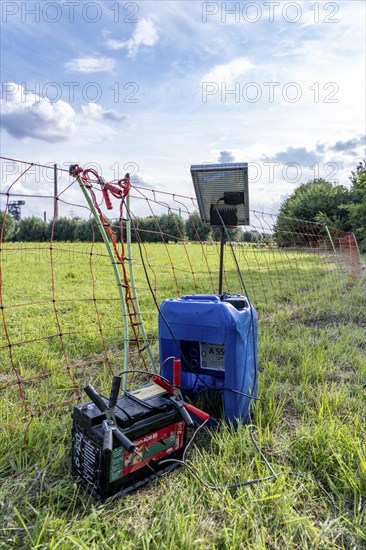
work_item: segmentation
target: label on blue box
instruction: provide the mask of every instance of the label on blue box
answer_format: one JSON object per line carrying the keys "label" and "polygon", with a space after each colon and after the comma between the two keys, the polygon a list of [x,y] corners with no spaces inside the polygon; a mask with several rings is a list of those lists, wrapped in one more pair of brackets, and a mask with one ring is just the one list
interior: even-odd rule
{"label": "label on blue box", "polygon": [[200,346],[201,368],[214,369],[214,370],[225,371],[225,345],[219,345],[200,342]]}

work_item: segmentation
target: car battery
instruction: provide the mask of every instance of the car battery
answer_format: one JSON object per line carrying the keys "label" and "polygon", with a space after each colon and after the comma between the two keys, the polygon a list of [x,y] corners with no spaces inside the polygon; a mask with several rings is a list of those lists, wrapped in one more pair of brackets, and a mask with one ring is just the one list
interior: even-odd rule
{"label": "car battery", "polygon": [[[177,467],[177,463],[162,463],[168,459],[181,459],[186,445],[186,425],[181,415],[171,401],[171,394],[153,382],[127,392],[117,399],[114,409],[115,421],[118,428],[135,446],[135,451],[128,452],[115,437],[109,452],[104,452],[103,445],[105,434],[104,424],[107,416],[92,401],[75,406],[72,415],[73,420],[72,439],[72,472],[93,496],[102,501],[113,495],[122,495],[137,489],[155,477],[154,471],[161,474]],[[108,408],[108,399],[100,397]]]}

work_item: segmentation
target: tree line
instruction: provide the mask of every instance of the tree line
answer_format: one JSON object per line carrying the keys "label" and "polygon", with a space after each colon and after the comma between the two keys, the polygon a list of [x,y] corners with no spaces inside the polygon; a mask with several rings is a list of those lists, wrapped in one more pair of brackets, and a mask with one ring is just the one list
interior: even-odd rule
{"label": "tree line", "polygon": [[[326,237],[325,224],[340,230],[354,233],[361,250],[366,252],[366,162],[362,161],[350,175],[351,185],[349,189],[343,185],[335,185],[323,179],[316,179],[300,185],[281,205],[276,223],[272,234],[234,228],[229,229],[230,239],[235,242],[262,242],[267,243],[273,240],[280,246],[289,246],[300,245],[309,239],[309,231],[304,221],[318,222],[324,226],[324,237]],[[103,240],[94,221],[63,217],[48,223],[35,216],[25,218],[17,222],[8,214],[3,224],[4,213],[0,211],[0,228],[4,225],[3,230],[3,241],[38,242],[53,240],[58,241],[87,242]],[[212,228],[201,221],[199,214],[196,210],[186,220],[174,213],[166,213],[159,216],[138,217],[133,220],[131,236],[134,243],[139,239],[143,242],[175,242],[184,240],[193,241],[220,241],[220,228]],[[120,228],[118,223],[111,221],[112,227],[120,240],[122,229],[125,239],[125,220]],[[316,239],[322,238],[322,231],[312,237],[316,246]]]}
{"label": "tree line", "polygon": [[355,171],[351,172],[350,178],[351,185],[349,189],[343,185],[335,185],[323,179],[316,179],[300,185],[281,205],[274,231],[274,237],[277,243],[284,246],[303,242],[306,233],[305,241],[313,238],[314,241],[322,236],[321,230],[311,236],[309,229],[303,221],[317,222],[324,225],[324,237],[326,237],[325,225],[330,226],[342,231],[354,233],[358,242],[361,251],[366,252],[366,160],[359,163]]}
{"label": "tree line", "polygon": [[[3,241],[33,242],[44,242],[52,240],[57,241],[82,242],[103,241],[97,225],[94,220],[84,220],[77,218],[61,217],[54,221],[46,222],[35,216],[28,217],[17,222],[8,214],[5,220],[3,235]],[[139,241],[149,243],[186,241],[220,241],[220,228],[214,228],[202,223],[199,213],[195,211],[185,220],[179,215],[172,213],[168,213],[157,216],[140,217],[134,218],[131,227],[131,242]],[[270,234],[260,234],[253,231],[244,231],[240,228],[232,228],[228,230],[231,240],[237,242],[267,242],[272,239]],[[120,240],[122,230],[124,239],[126,239],[126,220],[123,220],[122,225],[117,221],[110,220],[111,227],[116,234],[118,240]],[[4,213],[0,211],[0,228],[3,223]]]}

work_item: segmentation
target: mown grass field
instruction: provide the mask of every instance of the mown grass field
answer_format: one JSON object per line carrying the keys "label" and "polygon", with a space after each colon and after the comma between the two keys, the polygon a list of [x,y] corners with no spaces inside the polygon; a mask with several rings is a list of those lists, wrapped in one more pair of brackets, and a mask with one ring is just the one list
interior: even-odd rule
{"label": "mown grass field", "polygon": [[[1,432],[0,545],[5,548],[118,548],[129,549],[344,548],[366,547],[366,430],[365,426],[366,350],[366,302],[365,281],[361,278],[352,288],[345,279],[340,279],[334,265],[327,258],[301,252],[237,249],[238,259],[253,303],[261,315],[259,326],[259,392],[263,399],[254,407],[253,434],[276,473],[298,471],[304,478],[281,475],[275,480],[233,490],[213,491],[205,488],[188,470],[180,469],[125,498],[101,505],[91,499],[70,475],[71,406],[57,406],[74,397],[72,382],[66,370],[52,298],[60,321],[63,342],[76,384],[81,387],[88,382],[105,391],[110,385],[111,374],[107,363],[97,361],[103,353],[95,304],[97,308],[112,369],[122,371],[122,318],[113,274],[101,243],[92,248],[88,244],[55,243],[53,252],[54,294],[53,296],[49,244],[7,245],[1,254],[2,296],[7,333],[2,322],[0,336],[1,425],[10,424]],[[217,285],[218,252],[216,247],[147,245],[145,249],[152,284],[159,300],[193,292],[212,293]],[[218,430],[200,435],[197,446],[189,454],[189,459],[205,481],[219,486],[270,474],[251,442],[248,425],[234,431],[224,426]],[[157,314],[145,280],[136,245],[133,254],[139,300],[149,337],[157,337]],[[25,382],[22,387],[27,402],[36,415],[27,434],[29,445],[41,456],[41,460],[27,451],[23,441],[25,422],[13,423],[26,414],[15,380],[14,367]],[[233,292],[241,290],[232,259],[227,251],[224,289]],[[320,482],[336,502],[338,512],[334,515],[331,505],[314,481]],[[13,368],[9,357],[9,340],[11,344]],[[157,343],[153,343],[153,352],[157,358]],[[57,408],[44,412],[52,404]]]}

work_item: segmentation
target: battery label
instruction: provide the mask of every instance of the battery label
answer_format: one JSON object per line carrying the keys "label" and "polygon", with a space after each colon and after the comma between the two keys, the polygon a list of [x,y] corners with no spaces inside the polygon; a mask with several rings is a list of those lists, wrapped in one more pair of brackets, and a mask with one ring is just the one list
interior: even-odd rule
{"label": "battery label", "polygon": [[121,447],[113,450],[111,459],[110,478],[110,482],[120,479],[141,468],[145,467],[153,459],[157,461],[183,447],[184,443],[184,420],[146,435],[134,441],[137,453],[145,460],[142,460],[135,452],[129,453]]}
{"label": "battery label", "polygon": [[224,371],[225,369],[225,345],[218,345],[200,342],[200,350],[201,364],[201,368],[206,369],[211,369],[215,370]]}
{"label": "battery label", "polygon": [[161,387],[154,383],[151,384],[131,391],[129,393],[135,397],[143,400],[166,392],[167,391],[161,388]]}
{"label": "battery label", "polygon": [[124,451],[123,447],[118,447],[112,451],[110,467],[110,482],[114,482],[123,477],[122,474],[122,469],[121,465],[123,464],[124,456]]}
{"label": "battery label", "polygon": [[100,447],[95,443],[87,438],[82,430],[75,428],[73,435],[73,464],[75,469],[80,476],[93,486],[97,480],[97,474],[100,457]]}

